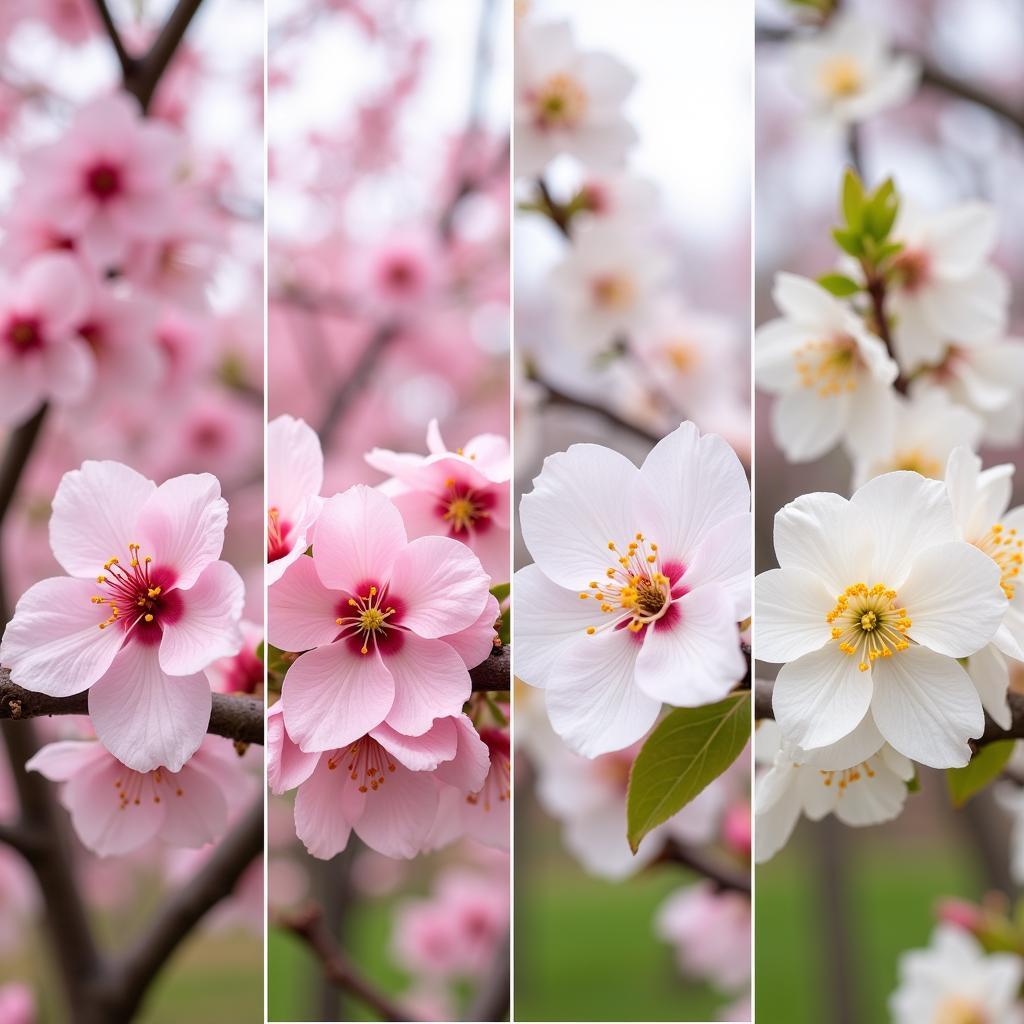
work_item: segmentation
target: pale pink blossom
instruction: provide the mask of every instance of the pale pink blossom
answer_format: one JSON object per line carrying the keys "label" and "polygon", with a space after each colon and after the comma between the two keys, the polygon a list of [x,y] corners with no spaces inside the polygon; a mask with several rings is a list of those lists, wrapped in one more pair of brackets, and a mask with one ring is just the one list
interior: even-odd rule
{"label": "pale pink blossom", "polygon": [[448,536],[465,543],[475,551],[484,567],[495,581],[507,580],[510,573],[509,527],[510,523],[509,502],[510,455],[508,441],[496,435],[486,434],[474,437],[463,447],[451,452],[444,443],[436,420],[431,420],[427,434],[428,455],[424,456],[375,448],[366,455],[366,462],[392,477],[383,487],[400,510],[410,537],[434,535]]}
{"label": "pale pink blossom", "polygon": [[201,744],[209,721],[212,695],[204,670],[215,660],[236,654],[242,643],[240,620],[244,597],[241,577],[227,562],[219,561],[228,511],[217,480],[209,475],[177,476],[160,485],[116,462],[85,462],[81,469],[65,474],[54,498],[49,543],[68,576],[42,580],[23,594],[0,644],[0,662],[9,667],[14,681],[28,689],[61,697],[89,690],[89,710],[98,738],[117,759],[143,773],[161,767],[176,773]]}
{"label": "pale pink blossom", "polygon": [[0,1019],[6,1024],[35,1024],[38,1020],[34,995],[27,986],[19,982],[11,982],[0,986]]}
{"label": "pale pink blossom", "polygon": [[282,688],[281,704],[288,733],[306,751],[331,750],[354,742],[383,723],[410,736],[423,735],[437,718],[459,714],[471,691],[467,664],[446,638],[476,624],[488,604],[488,579],[475,555],[464,545],[447,537],[425,537],[409,541],[399,511],[385,495],[361,484],[327,500],[316,524],[312,557],[299,557],[269,590],[269,641],[281,650],[305,652],[289,667]]}
{"label": "pale pink blossom", "polygon": [[136,101],[125,93],[117,93],[95,100],[80,110],[62,138],[36,152],[31,160],[27,187],[34,200],[46,209],[59,229],[75,239],[81,250],[103,270],[121,261],[130,242],[159,238],[170,226],[173,208],[169,199],[180,158],[180,139],[168,126],[144,119]]}
{"label": "pale pink blossom", "polygon": [[96,374],[96,363],[90,348],[76,332],[89,308],[89,279],[75,258],[67,254],[47,254],[34,259],[12,278],[0,285],[0,424],[12,425],[24,421],[49,399],[64,404],[78,401],[86,394]]}
{"label": "pale pink blossom", "polygon": [[326,860],[345,849],[353,830],[366,845],[386,856],[409,859],[425,849],[437,811],[441,784],[455,786],[465,792],[479,791],[488,765],[478,746],[471,748],[464,745],[465,728],[459,728],[464,716],[437,718],[426,732],[418,736],[402,735],[385,722],[342,748],[321,752],[314,772],[299,787],[295,802],[295,830],[311,855]]}
{"label": "pale pink blossom", "polygon": [[250,694],[258,693],[263,687],[265,665],[258,652],[263,640],[263,630],[261,626],[250,621],[244,620],[240,623],[243,643],[237,654],[220,659],[212,663],[207,669],[207,676],[214,692]]}
{"label": "pale pink blossom", "polygon": [[28,761],[26,767],[61,785],[60,798],[82,843],[99,856],[119,856],[132,852],[155,838],[170,846],[197,848],[221,838],[227,826],[229,806],[244,777],[237,755],[227,741],[209,736],[177,773],[159,767],[148,772],[131,771],[96,741],[61,741],[47,745]]}
{"label": "pale pink blossom", "polygon": [[289,566],[304,553],[309,545],[309,533],[322,507],[321,491],[323,484],[324,465],[320,442],[315,432],[303,420],[281,415],[268,424],[266,439],[267,481],[267,584],[272,584],[279,580]]}

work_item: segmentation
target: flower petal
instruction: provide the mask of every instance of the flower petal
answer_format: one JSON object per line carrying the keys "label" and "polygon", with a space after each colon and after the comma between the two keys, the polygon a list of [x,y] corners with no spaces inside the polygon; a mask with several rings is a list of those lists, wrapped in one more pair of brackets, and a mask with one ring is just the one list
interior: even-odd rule
{"label": "flower petal", "polygon": [[166,785],[162,794],[165,818],[160,833],[161,840],[172,846],[197,849],[220,838],[227,826],[229,808],[226,794],[218,780],[206,771],[187,762],[176,776],[165,777]]}
{"label": "flower petal", "polygon": [[636,685],[635,672],[640,645],[628,630],[616,630],[579,638],[567,644],[552,671],[546,693],[548,714],[554,729],[573,750],[588,757],[622,749],[639,740],[653,725],[661,708],[661,702],[648,696]]}
{"label": "flower petal", "polygon": [[986,645],[995,635],[1006,613],[1007,601],[1000,587],[1000,569],[991,558],[972,545],[956,541],[927,548],[915,557],[906,581],[899,588],[897,600],[905,607],[913,624],[907,633],[911,639],[941,654],[956,658],[972,655]]}
{"label": "flower petal", "polygon": [[390,774],[385,785],[375,792],[367,793],[363,813],[353,826],[360,839],[376,851],[390,857],[409,859],[417,855],[424,848],[437,811],[439,788],[429,772],[413,772],[398,763],[395,772]]}
{"label": "flower petal", "polygon": [[347,775],[329,767],[330,759],[326,754],[320,756],[319,762],[312,774],[299,788],[294,802],[294,817],[296,833],[312,856],[322,859],[329,859],[346,848],[351,832],[352,821],[361,813],[365,798],[356,792],[356,787],[348,785]]}
{"label": "flower petal", "polygon": [[483,787],[490,767],[490,751],[467,715],[463,714],[454,719],[457,736],[457,749],[454,757],[438,766],[435,775],[438,780],[456,788],[462,793],[476,793]]}
{"label": "flower petal", "polygon": [[268,425],[266,438],[267,480],[267,499],[269,507],[277,507],[285,519],[292,520],[308,498],[319,496],[323,483],[323,456],[317,435],[303,420],[284,415],[276,418]]}
{"label": "flower petal", "polygon": [[830,638],[827,616],[834,600],[818,577],[800,568],[771,569],[755,578],[755,605],[754,628],[756,658],[770,662],[788,662],[820,649]]}
{"label": "flower petal", "polygon": [[281,699],[287,732],[304,752],[344,748],[384,721],[394,701],[395,685],[391,675],[376,652],[362,656],[352,651],[344,641],[305,652],[288,669],[283,685]]}
{"label": "flower petal", "polygon": [[1001,728],[1009,730],[1012,723],[1012,714],[1008,701],[1008,691],[1010,679],[1009,668],[1007,661],[993,643],[970,656],[965,667],[979,695],[983,708]]}
{"label": "flower petal", "polygon": [[173,675],[185,675],[201,671],[220,658],[231,657],[238,653],[243,643],[240,621],[244,602],[244,585],[237,571],[226,561],[218,561],[206,566],[190,589],[181,593],[182,611],[180,618],[163,621],[160,648],[160,661],[163,671]]}
{"label": "flower petal", "polygon": [[64,577],[56,577],[34,584],[18,601],[13,618],[7,627],[0,642],[0,663],[10,668],[12,680],[26,689],[55,696],[67,696],[87,690],[106,672],[121,648],[125,634],[118,624],[101,630],[98,625],[107,618],[109,606],[91,603],[98,590],[95,582]]}
{"label": "flower petal", "polygon": [[195,752],[205,737],[212,706],[212,692],[205,674],[169,676],[160,668],[157,646],[131,641],[125,645],[103,677],[89,691],[89,710],[98,738],[115,757],[134,770],[144,772],[160,767],[176,773]]}
{"label": "flower petal", "polygon": [[153,556],[155,565],[170,567],[176,575],[175,585],[179,589],[189,589],[206,567],[219,558],[222,551],[228,515],[228,504],[221,496],[220,484],[216,477],[205,473],[180,476],[165,481],[149,499],[139,514],[138,540],[142,545],[142,553]]}
{"label": "flower petal", "polygon": [[432,536],[414,539],[395,558],[390,577],[390,595],[401,600],[403,606],[399,620],[402,626],[424,637],[436,638],[470,627],[477,619],[487,604],[489,580],[477,558],[467,546],[451,538]]}
{"label": "flower petal", "polygon": [[419,735],[404,735],[384,722],[369,734],[395,758],[412,771],[433,771],[443,762],[449,761],[456,756],[458,744],[458,733],[454,717],[446,717],[437,719],[427,731]]}
{"label": "flower petal", "polygon": [[724,586],[733,601],[733,620],[739,622],[750,616],[752,597],[752,517],[748,512],[724,520],[710,529],[694,552],[685,573],[685,584],[693,589],[709,583]]}
{"label": "flower petal", "polygon": [[440,638],[455,650],[468,668],[476,667],[488,658],[494,650],[494,643],[497,638],[496,625],[501,613],[499,604],[496,598],[489,594],[482,612],[474,623],[465,629]]}
{"label": "flower petal", "polygon": [[267,711],[267,750],[266,754],[268,786],[273,794],[280,795],[304,783],[314,771],[319,759],[319,753],[304,753],[287,733],[284,722],[282,702],[278,701]]}
{"label": "flower petal", "polygon": [[58,782],[66,782],[94,763],[100,762],[109,757],[102,745],[94,741],[59,741],[45,746],[26,762],[25,766],[27,770],[38,772],[51,781]]}
{"label": "flower petal", "polygon": [[125,465],[111,461],[86,461],[79,470],[70,471],[63,476],[55,494],[49,530],[50,544],[59,563],[71,575],[89,578],[97,576],[111,557],[125,558],[129,551],[128,544],[137,541],[139,517],[148,500],[157,492],[156,484]]}
{"label": "flower petal", "polygon": [[876,679],[871,711],[879,729],[890,745],[907,757],[934,768],[964,767],[970,759],[972,752],[966,740],[981,735],[984,725],[982,706],[974,684],[956,661],[919,646],[913,646],[906,651],[875,663],[872,673]]}
{"label": "flower petal", "polygon": [[805,655],[783,666],[776,679],[773,696],[774,713],[786,739],[805,749],[825,746],[834,743],[853,732],[863,719],[872,700],[872,670],[860,672],[857,657],[844,655],[833,642],[821,649]]}
{"label": "flower petal", "polygon": [[267,633],[270,643],[281,650],[299,652],[331,643],[339,632],[337,620],[341,595],[328,589],[322,584],[312,558],[303,556],[287,569],[281,578],[267,589],[268,614]]}
{"label": "flower petal", "polygon": [[680,617],[665,627],[663,619],[647,629],[636,664],[636,684],[648,696],[675,706],[693,707],[721,700],[736,686],[745,673],[746,663],[740,649],[739,636],[734,614],[734,602],[725,589],[719,585],[709,584],[686,594],[673,604]]}
{"label": "flower petal", "polygon": [[456,651],[442,640],[423,639],[413,633],[403,633],[400,646],[387,652],[384,663],[393,680],[394,698],[386,717],[386,724],[408,736],[419,736],[429,730],[434,720],[460,714],[472,691],[468,670]]}

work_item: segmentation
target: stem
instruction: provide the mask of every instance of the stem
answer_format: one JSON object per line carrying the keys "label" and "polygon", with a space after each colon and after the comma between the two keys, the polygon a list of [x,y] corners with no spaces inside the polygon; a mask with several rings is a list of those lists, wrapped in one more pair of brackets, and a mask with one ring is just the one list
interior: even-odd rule
{"label": "stem", "polygon": [[742,872],[727,864],[717,862],[705,853],[672,840],[655,863],[672,863],[682,866],[711,881],[720,892],[735,892],[749,896],[751,892],[750,871]]}
{"label": "stem", "polygon": [[115,24],[108,5],[107,0],[94,0],[98,15],[114,50],[122,71],[122,79],[127,82],[134,72],[137,65],[136,59],[128,53],[121,36]]}
{"label": "stem", "polygon": [[171,61],[178,49],[193,18],[201,6],[202,0],[179,0],[147,54],[125,78],[125,89],[138,99],[144,112],[148,110],[157,87]]}

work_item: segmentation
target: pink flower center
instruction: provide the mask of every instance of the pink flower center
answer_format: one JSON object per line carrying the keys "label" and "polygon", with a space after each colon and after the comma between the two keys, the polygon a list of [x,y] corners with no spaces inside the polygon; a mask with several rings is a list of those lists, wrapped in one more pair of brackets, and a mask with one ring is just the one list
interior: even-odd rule
{"label": "pink flower center", "polygon": [[604,628],[624,626],[632,632],[637,633],[666,615],[673,605],[672,580],[662,564],[657,544],[649,542],[638,532],[623,553],[613,540],[608,542],[608,550],[617,556],[617,562],[605,570],[605,582],[590,581],[589,590],[580,593],[580,600],[592,599],[597,602],[601,612],[613,618],[602,627],[587,627],[586,632],[591,635]]}
{"label": "pink flower center", "polygon": [[103,566],[104,572],[97,576],[97,583],[104,588],[104,593],[91,597],[92,604],[108,606],[109,617],[98,625],[101,630],[120,622],[126,634],[131,634],[148,643],[158,642],[162,633],[160,621],[172,623],[181,616],[181,597],[173,590],[174,576],[169,570],[152,567],[152,556],[141,557],[139,543],[129,543],[129,561],[125,565],[114,555]]}
{"label": "pink flower center", "polygon": [[9,323],[5,335],[6,340],[16,354],[21,355],[39,349],[43,346],[43,336],[39,322],[36,318],[24,316],[14,316]]}
{"label": "pink flower center", "polygon": [[291,530],[291,524],[281,520],[279,508],[273,507],[268,510],[267,547],[267,562],[273,562],[286,556],[290,551],[289,537]]}
{"label": "pink flower center", "polygon": [[104,346],[103,341],[103,332],[98,323],[90,322],[79,327],[78,332],[79,336],[87,343],[94,353],[99,354],[102,352]]}
{"label": "pink flower center", "polygon": [[478,490],[450,478],[445,483],[445,488],[440,498],[437,513],[448,526],[449,534],[459,539],[465,539],[464,535],[486,529],[490,524],[490,509],[493,504],[493,496],[487,492]]}
{"label": "pink flower center", "polygon": [[897,255],[893,262],[893,271],[898,281],[904,290],[913,293],[928,283],[931,275],[930,260],[927,251],[907,249]]}
{"label": "pink flower center", "polygon": [[466,802],[473,806],[481,806],[485,812],[489,812],[493,806],[503,804],[510,800],[511,793],[510,782],[510,743],[508,733],[500,729],[488,727],[480,730],[479,735],[488,748],[490,756],[490,767],[483,786],[480,792],[466,796]]}
{"label": "pink flower center", "polygon": [[344,750],[335,750],[328,760],[328,769],[334,771],[343,763],[351,781],[356,782],[359,793],[375,792],[383,786],[387,775],[396,771],[396,765],[391,757],[380,744],[368,736],[364,736]]}
{"label": "pink flower center", "polygon": [[371,646],[380,654],[381,647],[398,640],[394,618],[399,612],[394,603],[387,603],[387,587],[381,588],[374,584],[363,584],[356,596],[349,597],[343,606],[342,614],[335,620],[341,631],[336,639],[349,641],[364,656],[368,654]]}
{"label": "pink flower center", "polygon": [[144,800],[160,805],[164,796],[180,798],[184,795],[184,790],[178,777],[163,768],[158,768],[153,771],[146,773],[130,771],[125,779],[117,778],[114,783],[120,811],[141,806]]}
{"label": "pink flower center", "polygon": [[86,173],[86,187],[90,194],[99,201],[106,202],[121,192],[122,188],[122,178],[120,168],[115,164],[105,161],[93,165]]}

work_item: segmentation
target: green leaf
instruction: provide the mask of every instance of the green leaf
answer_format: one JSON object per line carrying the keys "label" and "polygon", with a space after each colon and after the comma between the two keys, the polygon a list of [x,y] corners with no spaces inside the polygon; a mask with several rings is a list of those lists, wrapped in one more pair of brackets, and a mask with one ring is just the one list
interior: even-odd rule
{"label": "green leaf", "polygon": [[862,239],[858,233],[849,231],[841,228],[837,228],[832,230],[832,236],[841,249],[850,255],[858,258],[863,254]]}
{"label": "green leaf", "polygon": [[946,774],[948,789],[954,806],[961,807],[972,797],[996,779],[1002,772],[1013,753],[1014,740],[1002,740],[988,744],[980,749],[972,758],[968,765],[962,768],[949,769]]}
{"label": "green leaf", "polygon": [[844,275],[837,273],[827,273],[818,277],[817,282],[832,294],[840,298],[848,297],[861,291],[862,287],[858,282]]}
{"label": "green leaf", "polygon": [[865,197],[862,184],[857,174],[851,168],[847,168],[843,180],[841,200],[842,211],[850,232],[859,233],[864,223]]}
{"label": "green leaf", "polygon": [[865,230],[879,243],[885,241],[895,221],[899,207],[899,197],[896,193],[893,179],[889,178],[876,190],[868,202],[864,215],[864,222]]}
{"label": "green leaf", "polygon": [[503,583],[494,586],[490,589],[490,593],[495,597],[500,604],[504,603],[510,595],[511,587],[511,583]]}
{"label": "green leaf", "polygon": [[511,607],[506,607],[502,612],[497,627],[498,634],[503,646],[508,646],[511,641]]}
{"label": "green leaf", "polygon": [[627,801],[627,837],[634,854],[645,835],[682,809],[733,763],[747,744],[751,731],[751,691],[745,690],[733,694],[718,703],[701,707],[675,709],[659,723],[642,747],[631,769]]}

